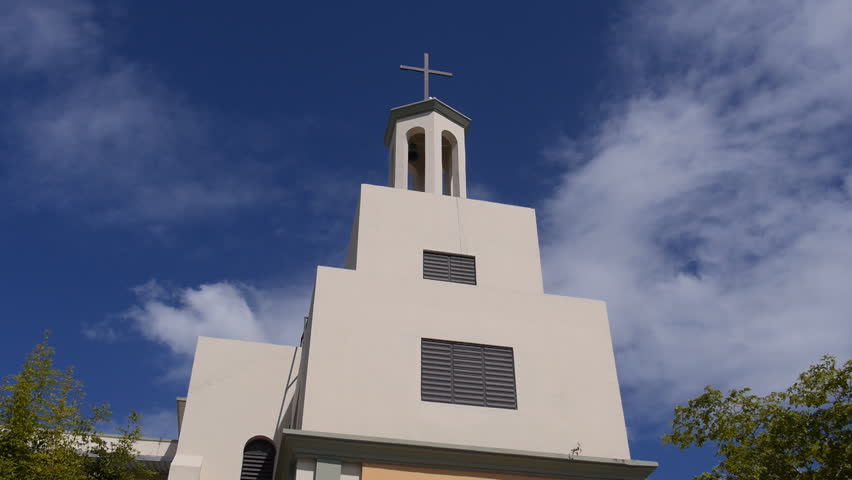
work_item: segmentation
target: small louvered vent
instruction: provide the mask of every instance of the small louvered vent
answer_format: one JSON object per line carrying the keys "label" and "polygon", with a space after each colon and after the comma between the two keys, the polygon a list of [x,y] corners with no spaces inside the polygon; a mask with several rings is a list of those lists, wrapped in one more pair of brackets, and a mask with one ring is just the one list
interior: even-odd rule
{"label": "small louvered vent", "polygon": [[512,348],[428,339],[421,339],[421,400],[428,401],[513,409],[517,407],[513,353]]}
{"label": "small louvered vent", "polygon": [[264,440],[255,440],[248,443],[244,450],[243,461],[240,480],[272,480],[273,474],[275,455],[275,446],[268,441]]}
{"label": "small louvered vent", "polygon": [[445,281],[476,285],[476,272],[475,257],[434,252],[424,251],[423,262],[423,276],[425,279]]}

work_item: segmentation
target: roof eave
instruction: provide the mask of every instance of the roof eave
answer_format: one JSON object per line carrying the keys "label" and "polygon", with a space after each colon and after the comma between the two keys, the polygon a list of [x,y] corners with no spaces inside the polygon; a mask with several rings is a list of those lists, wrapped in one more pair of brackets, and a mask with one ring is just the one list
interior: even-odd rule
{"label": "roof eave", "polygon": [[390,111],[389,118],[384,137],[385,146],[389,146],[393,135],[394,125],[401,119],[424,113],[435,112],[440,114],[462,127],[467,131],[471,122],[471,119],[457,110],[436,98],[429,98],[429,99],[395,108]]}

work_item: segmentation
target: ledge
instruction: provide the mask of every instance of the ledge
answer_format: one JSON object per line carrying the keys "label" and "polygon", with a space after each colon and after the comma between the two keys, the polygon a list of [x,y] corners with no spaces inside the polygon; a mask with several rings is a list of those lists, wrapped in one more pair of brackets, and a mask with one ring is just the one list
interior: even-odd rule
{"label": "ledge", "polygon": [[297,458],[317,458],[334,459],[342,462],[386,464],[525,475],[578,480],[644,480],[658,467],[657,463],[648,461],[580,456],[436,443],[284,429],[279,468],[290,468]]}

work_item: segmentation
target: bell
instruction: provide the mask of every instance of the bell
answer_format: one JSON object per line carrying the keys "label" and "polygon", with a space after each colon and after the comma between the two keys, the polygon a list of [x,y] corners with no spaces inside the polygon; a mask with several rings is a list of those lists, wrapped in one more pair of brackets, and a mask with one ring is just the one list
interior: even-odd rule
{"label": "bell", "polygon": [[408,154],[408,161],[409,163],[413,163],[417,161],[419,159],[419,155],[417,151],[416,147],[414,143],[410,143],[409,145]]}

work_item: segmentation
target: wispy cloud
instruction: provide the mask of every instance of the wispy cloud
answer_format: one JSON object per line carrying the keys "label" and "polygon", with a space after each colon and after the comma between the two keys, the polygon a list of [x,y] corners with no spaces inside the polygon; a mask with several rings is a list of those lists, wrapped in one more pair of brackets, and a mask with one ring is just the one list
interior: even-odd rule
{"label": "wispy cloud", "polygon": [[468,186],[468,198],[494,202],[498,201],[498,195],[492,188],[485,184],[472,182]]}
{"label": "wispy cloud", "polygon": [[629,94],[613,99],[597,128],[558,147],[567,171],[543,210],[544,263],[550,291],[607,300],[623,389],[634,418],[659,420],[674,404],[698,392],[707,382],[719,386],[751,386],[761,390],[784,387],[800,371],[826,353],[849,355],[852,350],[852,247],[852,158],[848,133],[852,127],[852,61],[847,50],[852,41],[852,11],[848,2],[741,2],[736,0],[694,3],[675,1],[635,4],[616,41],[625,78],[632,78]]}
{"label": "wispy cloud", "polygon": [[92,21],[92,10],[90,5],[84,2],[57,0],[33,1],[8,0],[4,2],[4,13],[0,23],[0,61],[7,72],[27,72],[68,67],[82,61],[90,61],[99,51],[98,42],[101,32],[96,23]]}
{"label": "wispy cloud", "polygon": [[194,104],[159,80],[154,68],[126,59],[109,49],[92,4],[85,0],[12,0],[7,3],[11,13],[0,16],[0,80],[4,80],[16,97],[0,110],[0,143],[7,145],[0,166],[9,170],[8,181],[0,185],[0,193],[10,193],[16,204],[73,211],[98,220],[120,223],[164,223],[209,216],[282,199],[284,189],[273,182],[276,167],[252,154],[252,148],[229,148],[220,132],[229,131],[227,138],[238,139],[245,133],[235,119],[221,119]]}
{"label": "wispy cloud", "polygon": [[[167,348],[171,354],[173,367],[165,377],[184,381],[188,375],[198,336],[209,336],[223,338],[294,345],[298,345],[303,327],[303,319],[308,310],[310,297],[309,282],[303,282],[304,288],[257,288],[244,284],[226,281],[201,285],[194,288],[170,288],[153,280],[134,288],[138,301],[122,317],[129,321],[132,329],[138,332],[146,339]],[[114,321],[88,327],[87,336],[94,338],[103,338],[102,332],[113,339],[117,334]],[[127,333],[127,328],[121,328],[119,334]]]}
{"label": "wispy cloud", "polygon": [[178,437],[177,432],[177,413],[175,408],[169,409],[165,409],[145,411],[140,414],[140,426],[143,437],[154,438],[175,439]]}

